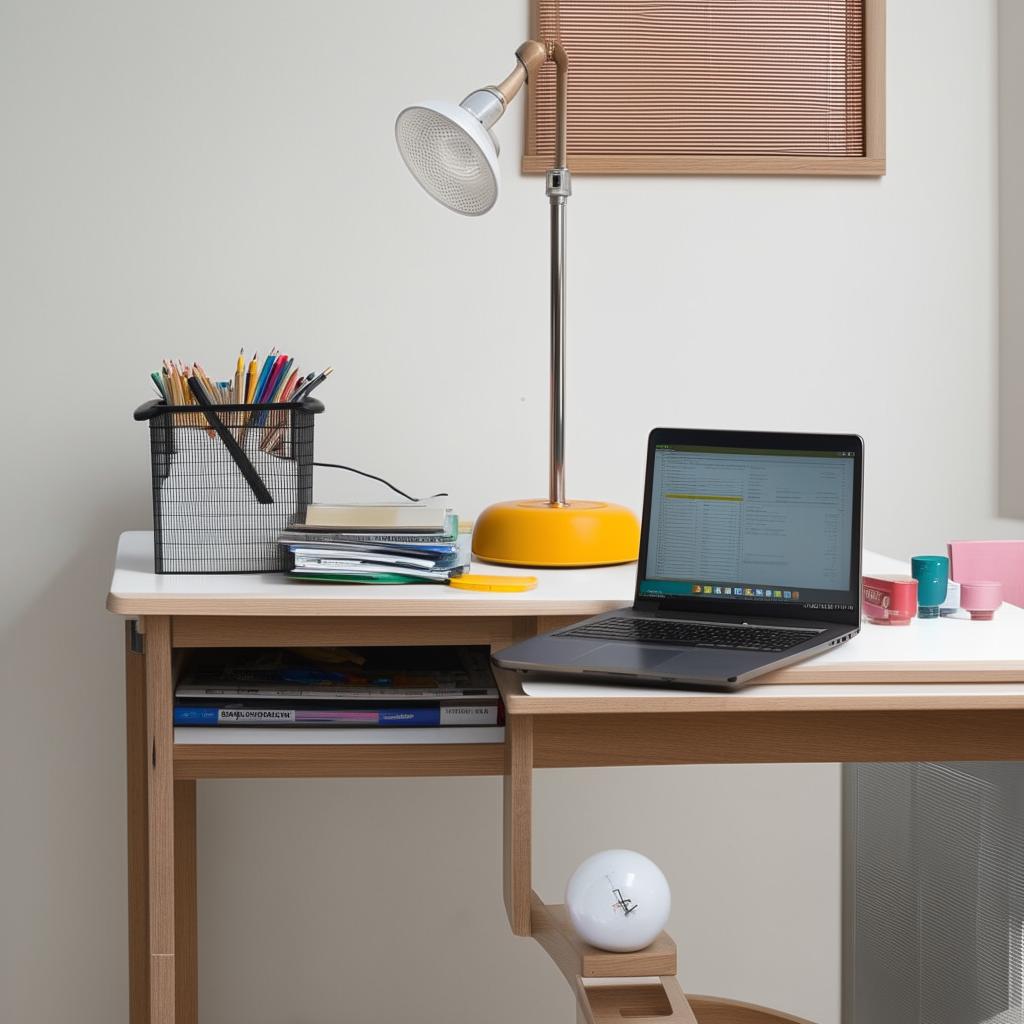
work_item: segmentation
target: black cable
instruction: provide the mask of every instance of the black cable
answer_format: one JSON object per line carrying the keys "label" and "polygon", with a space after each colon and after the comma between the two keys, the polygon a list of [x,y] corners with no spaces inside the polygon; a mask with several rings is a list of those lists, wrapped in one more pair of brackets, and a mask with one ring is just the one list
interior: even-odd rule
{"label": "black cable", "polygon": [[[335,468],[354,473],[381,483],[396,493],[410,501],[416,502],[421,500],[410,495],[383,478],[365,471],[360,470],[350,466],[323,462],[313,462],[314,467]],[[448,497],[448,492],[440,492],[429,497]]]}

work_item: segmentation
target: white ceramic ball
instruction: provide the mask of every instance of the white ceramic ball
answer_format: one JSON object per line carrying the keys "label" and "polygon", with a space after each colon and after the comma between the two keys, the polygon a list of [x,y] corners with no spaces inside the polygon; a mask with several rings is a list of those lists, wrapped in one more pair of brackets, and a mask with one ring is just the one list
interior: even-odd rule
{"label": "white ceramic ball", "polygon": [[647,857],[634,851],[614,849],[595,854],[583,861],[570,878],[566,889],[565,902],[572,925],[582,939],[595,947],[614,952],[631,952],[647,947],[665,927],[671,908],[671,894],[667,880],[661,870]]}

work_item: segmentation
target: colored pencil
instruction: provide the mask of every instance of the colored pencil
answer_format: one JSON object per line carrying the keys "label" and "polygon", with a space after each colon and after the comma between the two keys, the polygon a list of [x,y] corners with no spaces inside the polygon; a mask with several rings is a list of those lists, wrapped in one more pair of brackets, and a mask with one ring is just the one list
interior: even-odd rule
{"label": "colored pencil", "polygon": [[217,394],[217,390],[204,371],[198,363],[193,363],[191,376],[199,382],[205,395],[209,400],[211,404],[219,404],[219,398]]}
{"label": "colored pencil", "polygon": [[279,398],[279,402],[283,404],[289,402],[293,393],[297,388],[299,380],[297,371],[292,371]]}
{"label": "colored pencil", "polygon": [[258,403],[264,386],[276,359],[276,349],[271,349],[266,358],[256,384],[253,401],[253,403]]}
{"label": "colored pencil", "polygon": [[248,371],[243,399],[244,404],[252,404],[258,374],[257,363],[257,355],[255,351],[250,362]]}
{"label": "colored pencil", "polygon": [[[254,350],[247,368],[243,348],[237,354],[233,376],[226,380],[213,380],[201,363],[184,364],[181,360],[163,359],[160,369],[150,374],[151,380],[161,398],[169,406],[193,406],[197,404],[196,394],[200,392],[211,405],[279,405],[299,402],[324,381],[334,370],[330,366],[320,373],[301,374],[295,360],[274,346],[262,361]],[[271,417],[268,409],[231,417],[241,424],[243,415],[250,425],[266,426],[269,421],[275,427],[280,425],[281,419],[277,412]],[[205,420],[195,420],[195,425],[205,426]],[[197,393],[192,383],[193,379],[200,389]],[[185,422],[193,423],[194,417]]]}
{"label": "colored pencil", "polygon": [[244,378],[245,370],[243,349],[240,349],[236,365],[234,381],[234,386],[231,398],[232,404],[240,404],[244,402]]}
{"label": "colored pencil", "polygon": [[257,403],[264,403],[268,402],[276,386],[278,378],[285,363],[287,358],[283,353],[278,355],[265,382],[262,390],[257,399]]}
{"label": "colored pencil", "polygon": [[[284,435],[284,428],[287,422],[287,415],[284,411],[274,410],[269,413],[270,423],[275,429],[266,433],[260,447],[271,454],[279,447]],[[298,371],[292,370],[285,381],[283,371],[281,376],[282,383],[270,400],[273,404],[284,404],[288,402],[296,387]]]}
{"label": "colored pencil", "polygon": [[289,377],[290,377],[294,360],[288,359],[280,370],[268,400],[271,403],[277,403],[281,401],[281,395]]}

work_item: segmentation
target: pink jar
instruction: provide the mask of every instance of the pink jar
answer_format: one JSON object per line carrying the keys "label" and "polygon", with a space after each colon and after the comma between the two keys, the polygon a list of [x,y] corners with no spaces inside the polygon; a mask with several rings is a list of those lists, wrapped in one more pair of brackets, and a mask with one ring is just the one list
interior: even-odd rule
{"label": "pink jar", "polygon": [[960,595],[961,607],[969,612],[973,620],[992,620],[995,611],[1000,607],[1002,601],[1002,583],[994,581],[975,581],[969,582],[961,581],[960,588]]}

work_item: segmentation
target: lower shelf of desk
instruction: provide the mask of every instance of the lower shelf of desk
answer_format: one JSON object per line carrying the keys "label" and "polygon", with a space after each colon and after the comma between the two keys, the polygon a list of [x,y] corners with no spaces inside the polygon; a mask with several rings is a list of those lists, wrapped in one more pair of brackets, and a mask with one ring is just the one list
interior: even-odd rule
{"label": "lower shelf of desk", "polygon": [[306,746],[327,745],[369,746],[386,745],[430,745],[505,744],[505,729],[492,727],[402,728],[375,729],[361,728],[297,727],[270,727],[264,728],[223,726],[207,727],[179,727],[174,730],[174,745],[254,746],[259,745]]}
{"label": "lower shelf of desk", "polygon": [[225,778],[404,777],[498,775],[504,772],[505,730],[501,728],[443,728],[370,730],[318,728],[302,729],[257,729],[242,727],[177,727],[174,734],[174,774],[177,779]]}

